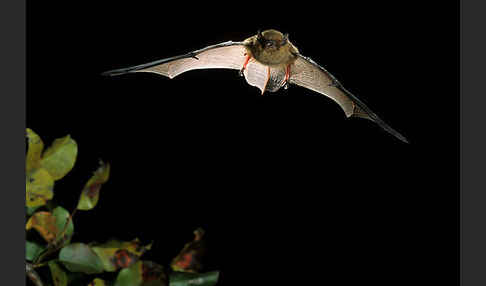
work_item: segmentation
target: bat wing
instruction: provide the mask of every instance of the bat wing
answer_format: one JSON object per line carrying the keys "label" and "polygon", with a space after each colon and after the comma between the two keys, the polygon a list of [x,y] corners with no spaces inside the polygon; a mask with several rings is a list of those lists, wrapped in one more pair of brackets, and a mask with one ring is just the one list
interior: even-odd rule
{"label": "bat wing", "polygon": [[190,70],[219,68],[232,69],[241,69],[245,61],[246,49],[242,42],[233,42],[231,41],[209,46],[186,54],[160,60],[136,66],[108,71],[102,74],[111,76],[129,73],[140,72],[150,72],[160,74],[168,77],[173,78],[180,74]]}
{"label": "bat wing", "polygon": [[[243,42],[234,42],[230,41],[210,46],[185,54],[156,61],[136,66],[108,71],[103,73],[103,75],[114,76],[128,73],[141,72],[150,72],[160,74],[172,78],[184,72],[192,70],[217,68],[241,70],[246,59],[246,49]],[[282,86],[285,72],[277,69],[270,69],[266,66],[256,61],[252,58],[248,63],[244,71],[244,75],[247,83],[260,89],[262,93],[265,91],[276,91]]]}
{"label": "bat wing", "polygon": [[368,108],[364,103],[351,93],[344,88],[328,71],[309,58],[303,56],[299,54],[296,60],[291,67],[291,74],[289,80],[289,82],[309,89],[322,94],[330,98],[340,105],[347,117],[359,117],[368,119],[375,122],[385,130],[404,142],[408,143],[408,140],[402,135],[387,124]]}

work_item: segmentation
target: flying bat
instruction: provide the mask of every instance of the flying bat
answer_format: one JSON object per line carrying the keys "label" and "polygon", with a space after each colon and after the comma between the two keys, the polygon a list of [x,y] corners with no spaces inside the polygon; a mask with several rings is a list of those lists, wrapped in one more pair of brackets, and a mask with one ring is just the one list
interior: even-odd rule
{"label": "flying bat", "polygon": [[281,88],[288,88],[289,84],[293,84],[304,87],[331,98],[342,108],[347,117],[356,117],[368,119],[376,123],[388,132],[404,142],[408,143],[406,138],[387,124],[366,106],[363,102],[342,86],[340,82],[324,68],[308,57],[303,56],[299,51],[289,40],[288,34],[283,34],[276,30],[271,29],[262,32],[260,31],[255,35],[239,42],[230,41],[213,45],[181,55],[131,67],[107,71],[102,74],[112,76],[137,72],[148,72],[160,74],[172,78],[189,70],[218,68],[239,70],[240,75],[246,79],[247,83],[260,89],[262,95],[265,91],[275,92]]}

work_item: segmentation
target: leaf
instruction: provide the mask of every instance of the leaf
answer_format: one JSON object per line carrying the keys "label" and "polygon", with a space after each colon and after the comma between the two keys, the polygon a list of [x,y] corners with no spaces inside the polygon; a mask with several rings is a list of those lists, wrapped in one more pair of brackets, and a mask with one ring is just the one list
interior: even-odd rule
{"label": "leaf", "polygon": [[162,266],[151,261],[139,261],[128,268],[126,268],[121,270],[118,275],[114,286],[168,286],[166,275]]}
{"label": "leaf", "polygon": [[37,168],[40,166],[40,162],[41,156],[44,146],[44,145],[40,137],[34,132],[31,129],[27,128],[26,131],[26,136],[28,140],[28,149],[26,157],[26,172],[28,172],[32,169]]}
{"label": "leaf", "polygon": [[45,205],[47,201],[52,199],[54,194],[53,191],[54,181],[48,172],[44,169],[40,168],[36,168],[31,170],[26,173],[26,206],[31,208],[40,206]]}
{"label": "leaf", "polygon": [[151,244],[144,246],[141,245],[139,239],[135,239],[129,242],[125,242],[114,240],[109,241],[103,244],[92,246],[93,251],[99,256],[103,263],[104,271],[112,272],[117,270],[120,268],[125,268],[130,266],[138,260],[143,253],[151,248]]}
{"label": "leaf", "polygon": [[26,205],[26,212],[27,216],[31,216],[35,211],[41,207],[42,206],[28,207]]}
{"label": "leaf", "polygon": [[67,272],[68,278],[68,285],[86,285],[86,274],[85,274],[81,272]]}
{"label": "leaf", "polygon": [[125,268],[121,270],[118,274],[115,282],[115,286],[137,286],[141,285],[142,281],[142,267],[143,263],[144,262],[140,261],[127,268]]}
{"label": "leaf", "polygon": [[202,269],[202,265],[201,260],[203,255],[205,251],[204,242],[202,238],[204,234],[204,230],[201,228],[197,228],[194,232],[195,237],[193,241],[187,243],[177,256],[173,259],[171,263],[171,267],[174,271],[189,272],[198,272]]}
{"label": "leaf", "polygon": [[84,187],[81,194],[78,204],[77,209],[82,210],[89,210],[93,209],[96,205],[99,199],[99,192],[101,188],[102,184],[103,184],[109,179],[110,167],[109,163],[103,163],[102,161],[100,167],[96,170],[94,174],[88,181]]}
{"label": "leaf", "polygon": [[121,268],[126,268],[137,262],[139,257],[123,249],[93,247],[92,249],[98,256],[102,260],[104,270],[108,272],[113,272]]}
{"label": "leaf", "polygon": [[36,229],[43,238],[49,243],[53,242],[57,243],[63,239],[61,235],[65,229],[64,237],[64,243],[69,242],[72,236],[74,228],[73,224],[71,220],[67,228],[65,230],[66,223],[71,215],[64,208],[60,207],[56,207],[52,213],[45,211],[33,213],[35,214],[28,219],[26,226],[26,230],[30,230],[32,228]]}
{"label": "leaf", "polygon": [[[70,213],[62,207],[58,206],[53,210],[52,214],[55,218],[55,224],[58,231],[56,234],[56,242],[58,242],[62,240],[64,240],[63,244],[66,244],[70,242],[72,236],[74,231],[74,227],[72,219],[70,219]],[[69,221],[67,228],[66,227],[66,223]],[[62,236],[62,235],[64,231],[64,236]]]}
{"label": "leaf", "polygon": [[28,241],[26,241],[26,260],[29,261],[33,261],[38,257],[40,253],[42,253],[45,248],[45,247],[38,244],[34,242]]}
{"label": "leaf", "polygon": [[115,248],[110,248],[92,247],[92,249],[97,255],[100,259],[102,261],[103,269],[108,272],[113,272],[117,270],[119,268],[115,260],[115,253],[119,250]]}
{"label": "leaf", "polygon": [[103,266],[102,262],[98,256],[93,251],[88,245],[81,243],[72,243],[62,248],[59,254],[59,259],[69,271],[74,272],[82,272],[88,274],[94,274],[103,272]]}
{"label": "leaf", "polygon": [[143,282],[142,285],[145,286],[167,286],[168,284],[168,280],[163,267],[160,265],[151,261],[143,261],[142,268],[142,278]]}
{"label": "leaf", "polygon": [[60,138],[56,139],[52,144],[43,154],[41,162],[41,166],[49,172],[55,181],[60,179],[66,175],[73,167],[75,163],[78,149],[77,144],[68,134],[67,136]]}
{"label": "leaf", "polygon": [[145,252],[151,249],[152,243],[149,244],[145,246],[142,246],[139,239],[135,237],[135,239],[131,241],[127,241],[111,240],[99,246],[109,248],[125,249],[137,255],[138,256],[140,256]]}
{"label": "leaf", "polygon": [[89,284],[87,285],[90,286],[104,286],[106,285],[104,280],[97,278],[96,278]]}
{"label": "leaf", "polygon": [[68,284],[68,277],[65,271],[60,267],[56,261],[52,260],[48,262],[48,264],[52,278],[53,283],[54,281],[54,286],[67,286]]}
{"label": "leaf", "polygon": [[41,212],[37,212],[32,216],[29,219],[26,224],[26,230],[33,228],[38,231],[41,236],[48,242],[52,242],[55,238],[59,230],[56,225],[56,220],[54,216],[48,212],[43,211]]}
{"label": "leaf", "polygon": [[214,271],[210,272],[197,274],[195,273],[179,272],[175,272],[171,273],[170,278],[170,286],[212,286],[216,284],[218,280],[219,276],[219,271]]}

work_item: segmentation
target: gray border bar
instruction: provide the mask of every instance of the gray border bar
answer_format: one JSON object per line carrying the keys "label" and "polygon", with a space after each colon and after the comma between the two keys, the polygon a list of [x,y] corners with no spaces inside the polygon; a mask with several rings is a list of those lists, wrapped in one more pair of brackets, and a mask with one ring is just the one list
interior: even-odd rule
{"label": "gray border bar", "polygon": [[2,182],[1,187],[3,201],[0,213],[1,224],[3,229],[2,234],[3,255],[2,264],[2,284],[9,285],[25,285],[25,171],[25,127],[26,71],[26,5],[25,0],[17,0],[13,1],[0,1],[0,33],[1,37],[0,54],[0,108],[1,148],[2,174],[1,178]]}
{"label": "gray border bar", "polygon": [[479,1],[467,0],[469,1],[460,1],[460,7],[461,13],[460,17],[461,31],[460,54],[461,124],[461,149],[460,153],[461,161],[460,175],[461,191],[461,264],[460,271],[461,285],[467,286],[471,285],[486,285],[486,227],[484,221],[486,214],[486,190],[485,186],[486,172],[484,165],[486,161],[486,140],[484,123],[485,117],[486,95],[484,91],[486,59],[485,54],[486,48],[485,29],[486,25],[484,14],[486,3]]}
{"label": "gray border bar", "polygon": [[3,245],[2,274],[2,284],[9,285],[25,285],[26,281],[25,274],[25,155],[26,148],[25,137],[26,75],[26,2],[22,0],[0,1],[0,33],[1,37],[0,54],[0,76],[1,80],[0,89],[0,115],[1,141],[2,181],[1,188],[3,201],[0,214],[1,224],[3,229],[2,234]]}

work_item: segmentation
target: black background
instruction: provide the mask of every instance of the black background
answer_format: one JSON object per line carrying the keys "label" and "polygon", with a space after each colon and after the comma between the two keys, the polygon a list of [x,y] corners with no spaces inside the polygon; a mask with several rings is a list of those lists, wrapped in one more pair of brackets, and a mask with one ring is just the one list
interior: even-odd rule
{"label": "black background", "polygon": [[[155,240],[154,248],[145,257],[166,265],[192,236],[192,230],[199,226],[206,229],[210,252],[207,257],[206,270],[221,269],[221,285],[256,283],[323,284],[336,279],[342,285],[354,283],[440,285],[457,285],[458,191],[458,51],[457,2],[435,6],[418,1],[394,2],[355,2],[341,1],[317,7],[314,2],[218,2],[204,3],[155,1],[150,3],[130,4],[108,1],[77,4],[30,2],[27,7],[27,126],[40,134],[46,144],[69,133],[79,144],[78,161],[72,172],[56,185],[56,200],[69,209],[73,209],[81,189],[101,158],[113,165],[110,181],[103,187],[99,204],[93,211],[77,213],[75,220],[76,241],[103,240],[109,238]],[[346,118],[339,106],[329,99],[297,86],[262,96],[233,70],[212,70],[187,72],[172,80],[153,74],[140,73],[110,78],[99,75],[104,71],[143,63],[183,53],[228,40],[240,41],[267,27],[287,32],[301,53],[321,64],[390,125],[408,138],[411,144],[404,144],[370,121]]]}

